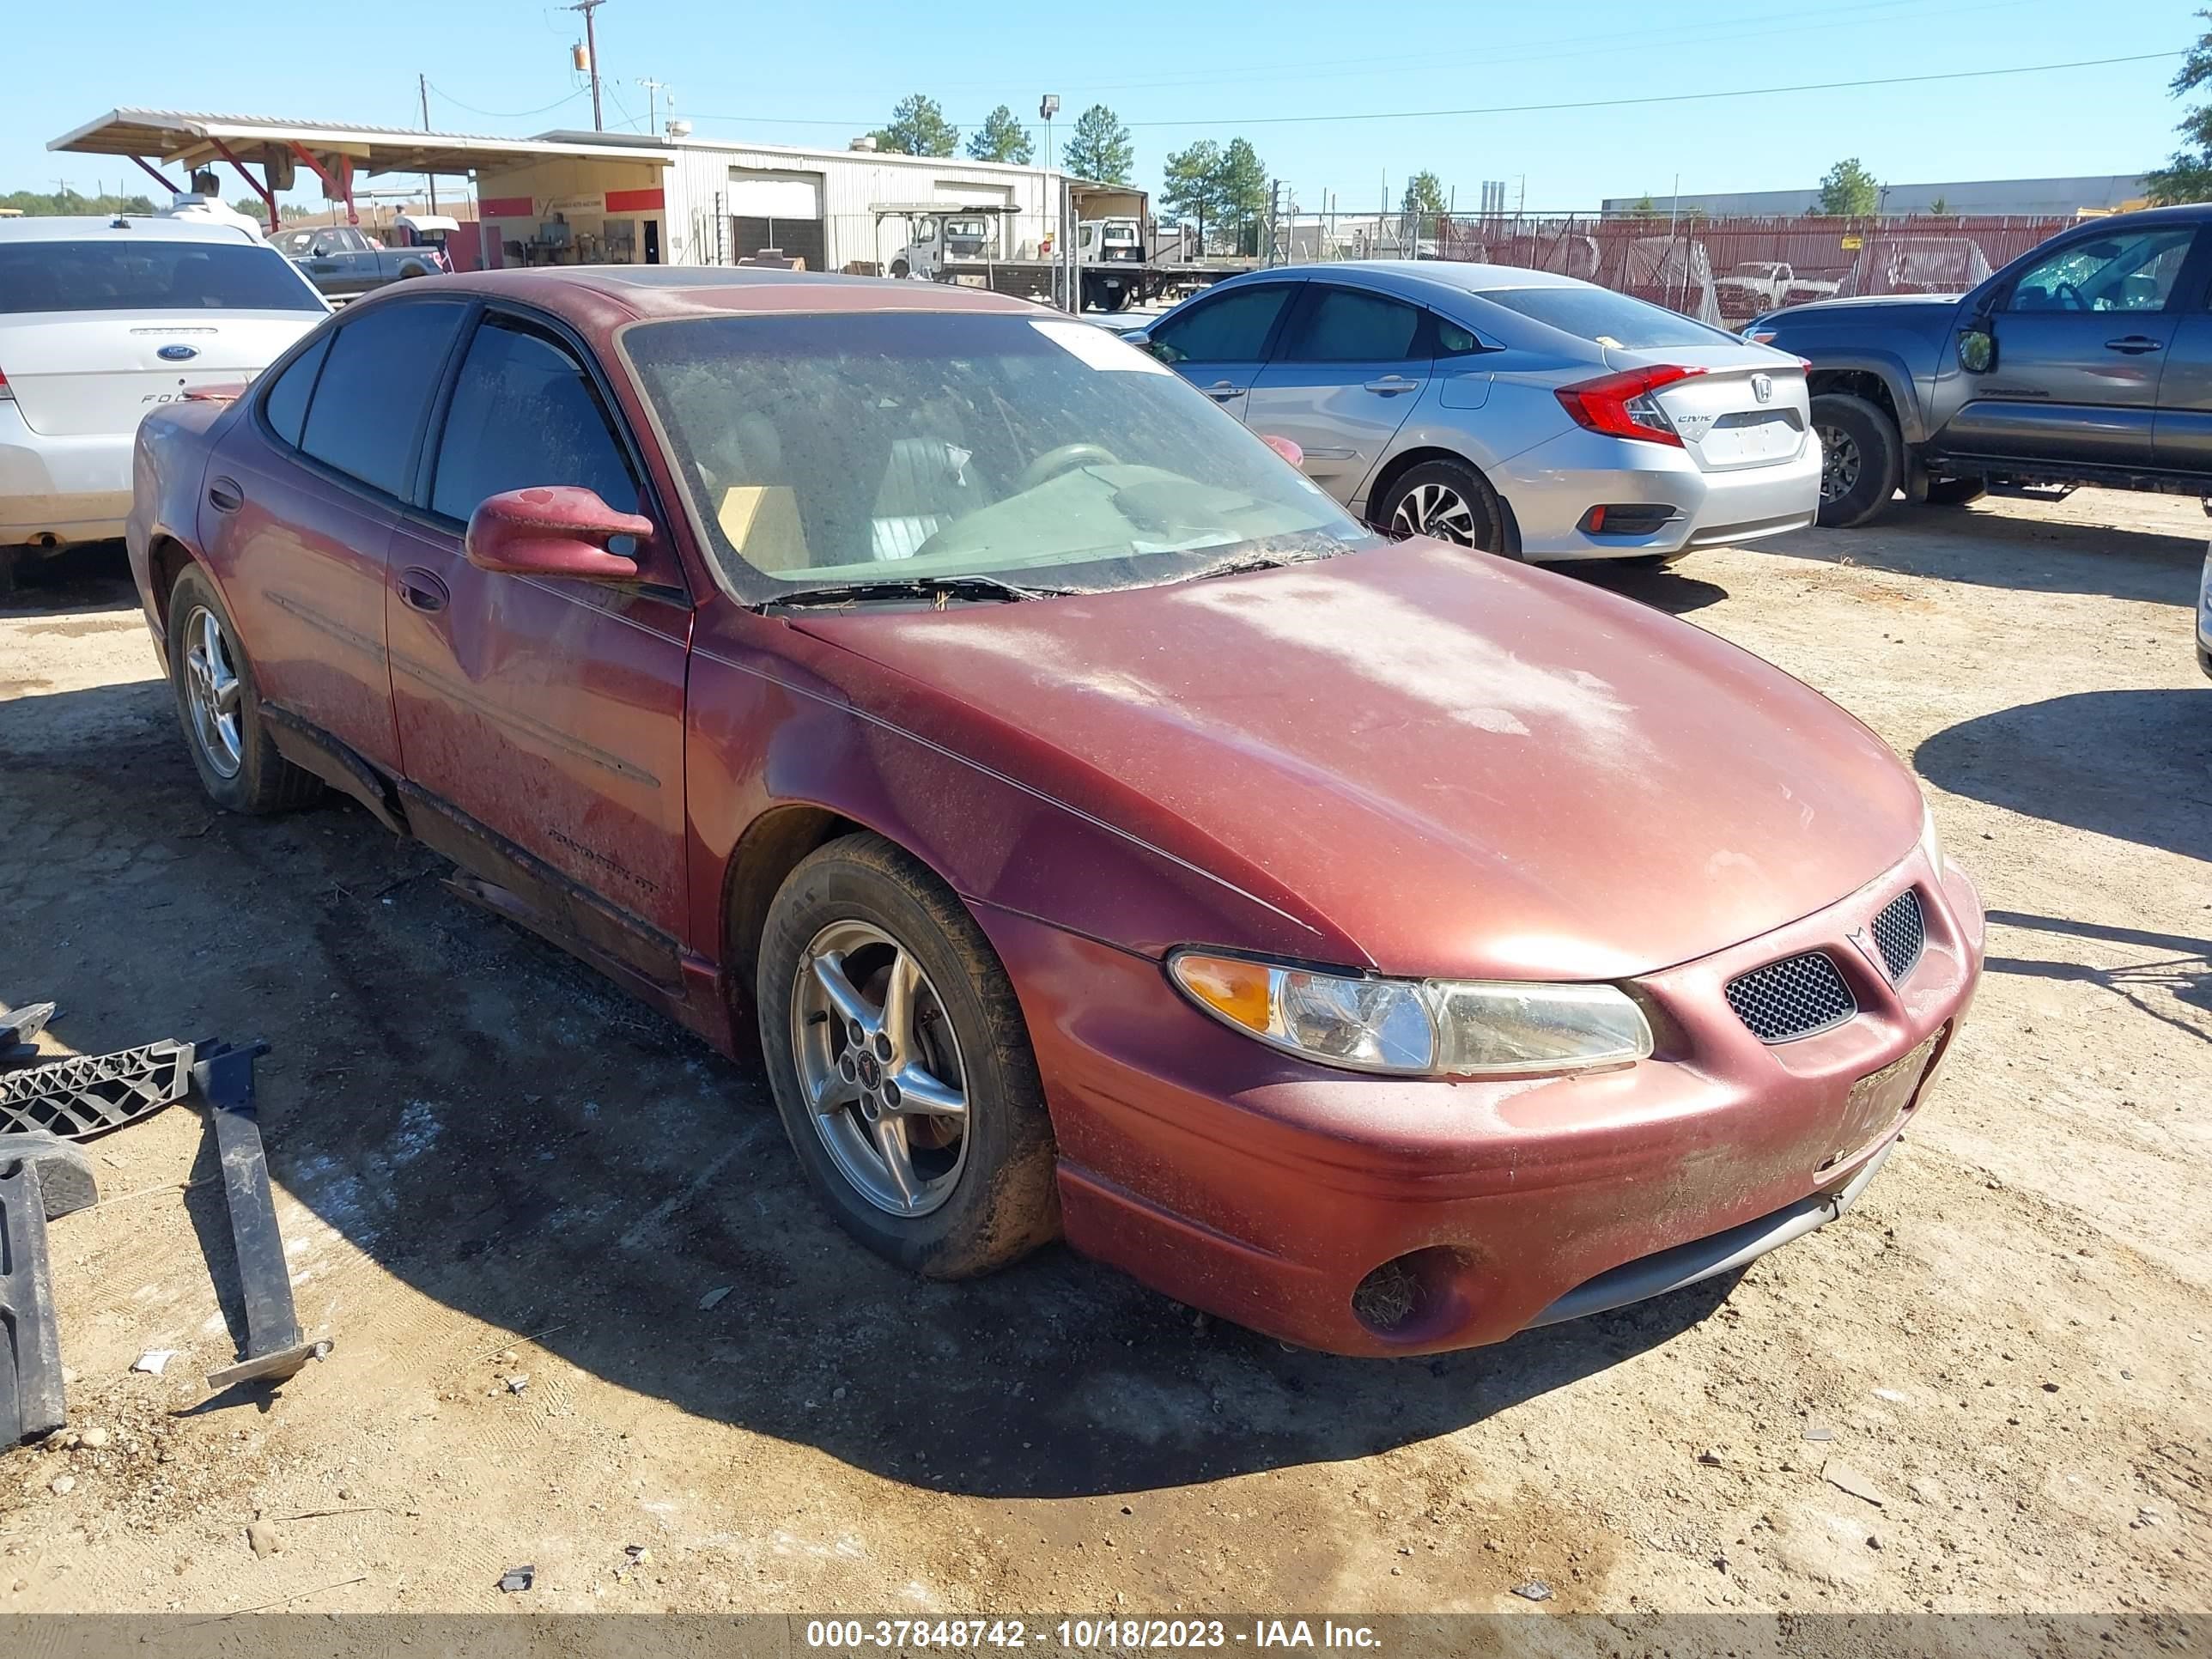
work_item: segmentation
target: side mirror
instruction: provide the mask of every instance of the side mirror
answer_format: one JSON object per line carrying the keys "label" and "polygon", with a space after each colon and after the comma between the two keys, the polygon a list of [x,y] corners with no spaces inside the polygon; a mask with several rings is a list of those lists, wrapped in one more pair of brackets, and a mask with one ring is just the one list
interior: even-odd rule
{"label": "side mirror", "polygon": [[507,491],[484,500],[471,516],[465,536],[465,551],[470,563],[486,572],[609,581],[634,580],[640,569],[635,559],[609,551],[605,544],[623,535],[642,540],[654,533],[652,520],[640,515],[615,511],[591,489],[571,486],[549,486]]}
{"label": "side mirror", "polygon": [[1294,441],[1279,434],[1265,434],[1260,435],[1261,441],[1294,467],[1302,466],[1304,453],[1302,447]]}
{"label": "side mirror", "polygon": [[1961,368],[1969,373],[1984,374],[1993,368],[1996,360],[1996,343],[1985,319],[1980,319],[1961,332],[1957,348],[1958,358]]}

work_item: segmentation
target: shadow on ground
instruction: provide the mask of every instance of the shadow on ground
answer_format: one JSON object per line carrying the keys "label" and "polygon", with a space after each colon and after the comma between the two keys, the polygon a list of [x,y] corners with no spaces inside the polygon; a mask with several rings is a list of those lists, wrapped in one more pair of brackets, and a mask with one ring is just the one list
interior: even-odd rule
{"label": "shadow on ground", "polygon": [[11,592],[0,582],[0,614],[19,614],[52,611],[82,613],[137,608],[138,599],[130,573],[125,544],[119,541],[81,544],[50,556],[27,556],[19,550],[0,550],[0,557],[14,552],[15,591]]}
{"label": "shadow on ground", "polygon": [[1918,773],[1940,787],[2048,821],[2203,859],[2212,859],[2212,689],[2087,691],[2003,709],[1952,726],[1922,742],[1912,758]]}
{"label": "shadow on ground", "polygon": [[[1362,1362],[1307,1353],[1206,1320],[1058,1247],[986,1281],[955,1285],[916,1281],[860,1250],[805,1190],[756,1066],[725,1061],[560,954],[442,893],[436,861],[343,805],[254,821],[208,811],[177,737],[164,684],[153,682],[0,701],[0,904],[13,943],[0,961],[0,1001],[62,1000],[61,1037],[88,1052],[168,1035],[270,1040],[257,1073],[263,1128],[276,1182],[404,1285],[617,1384],[927,1489],[1007,1498],[1121,1493],[1370,1454],[1449,1432],[1663,1343],[1711,1313],[1732,1283],[1723,1278],[1644,1305],[1437,1361]],[[407,1318],[408,1297],[354,1292],[334,1335],[374,1341],[439,1387],[484,1389],[492,1375],[475,1331],[454,1353],[416,1354],[404,1328],[362,1330],[362,1321]],[[234,1324],[218,1191],[191,1213]]]}
{"label": "shadow on ground", "polygon": [[2116,994],[2150,1017],[2212,1041],[2212,1023],[2202,1025],[2174,1018],[2165,1000],[2212,1015],[2212,940],[2005,910],[1990,910],[1987,918],[1992,924],[2104,945],[2130,947],[2158,953],[2147,959],[2109,968],[2049,957],[1990,954],[1984,963],[1988,971],[2094,984]]}
{"label": "shadow on ground", "polygon": [[1852,531],[1809,529],[1750,543],[1748,550],[2033,592],[2101,594],[2130,600],[2188,605],[2193,603],[2212,522],[2204,536],[2184,536],[2112,525],[2076,523],[2010,514],[1989,503],[1966,507],[1916,507],[1900,501],[1873,525]]}
{"label": "shadow on ground", "polygon": [[1614,561],[1572,562],[1557,567],[1561,572],[1679,617],[1714,604],[1728,597],[1726,589],[1714,583],[1681,574],[1676,568],[1641,566]]}

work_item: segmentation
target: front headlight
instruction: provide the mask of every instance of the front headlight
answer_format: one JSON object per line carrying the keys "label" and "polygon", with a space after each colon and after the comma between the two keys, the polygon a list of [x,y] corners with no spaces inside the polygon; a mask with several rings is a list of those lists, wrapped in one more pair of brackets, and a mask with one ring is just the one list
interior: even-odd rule
{"label": "front headlight", "polygon": [[1635,1002],[1613,985],[1398,979],[1328,972],[1185,950],[1170,957],[1170,977],[1199,1006],[1231,1026],[1273,1046],[1331,1066],[1404,1076],[1571,1071],[1629,1063],[1653,1052],[1650,1027]]}
{"label": "front headlight", "polygon": [[1923,799],[1923,818],[1919,844],[1931,867],[1940,878],[1944,869],[1944,857],[1932,811]]}

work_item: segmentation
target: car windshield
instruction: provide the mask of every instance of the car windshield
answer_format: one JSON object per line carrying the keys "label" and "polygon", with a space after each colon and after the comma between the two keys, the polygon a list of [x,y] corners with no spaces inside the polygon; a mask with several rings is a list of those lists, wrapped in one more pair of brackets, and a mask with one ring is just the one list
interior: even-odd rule
{"label": "car windshield", "polygon": [[1179,580],[1228,564],[1322,556],[1375,544],[1376,538],[1252,434],[1149,356],[1091,325],[1042,315],[891,313],[711,318],[638,324],[622,337],[732,586],[758,598],[764,575],[792,589],[894,587],[981,575],[1025,589],[1101,592]]}
{"label": "car windshield", "polygon": [[1630,296],[1592,286],[1548,287],[1483,290],[1479,297],[1546,325],[1577,337],[1631,349],[1711,344],[1725,335],[1683,316]]}
{"label": "car windshield", "polygon": [[30,241],[0,244],[0,314],[100,311],[262,310],[319,312],[326,308],[280,253],[267,246],[239,243],[149,240]]}

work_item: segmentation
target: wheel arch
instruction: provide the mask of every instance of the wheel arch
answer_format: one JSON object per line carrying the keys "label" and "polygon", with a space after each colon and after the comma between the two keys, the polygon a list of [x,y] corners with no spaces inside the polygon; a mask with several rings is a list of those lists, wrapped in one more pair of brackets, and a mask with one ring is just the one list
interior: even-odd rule
{"label": "wheel arch", "polygon": [[1367,522],[1373,523],[1376,507],[1399,479],[1412,468],[1430,461],[1448,461],[1471,468],[1488,484],[1504,514],[1507,554],[1517,557],[1522,545],[1521,533],[1512,504],[1484,465],[1458,450],[1434,444],[1422,444],[1388,457],[1369,482],[1364,498]]}
{"label": "wheel arch", "polygon": [[1835,393],[1859,397],[1883,411],[1898,429],[1903,441],[1911,446],[1922,442],[1925,435],[1918,406],[1900,372],[1887,365],[1869,362],[1817,366],[1807,374],[1808,392],[1810,398]]}
{"label": "wheel arch", "polygon": [[165,532],[154,537],[148,548],[148,582],[161,640],[167,641],[170,624],[170,604],[174,587],[185,569],[197,565],[205,573],[205,564],[178,538]]}
{"label": "wheel arch", "polygon": [[[846,835],[864,832],[882,834],[842,813],[812,803],[790,802],[770,807],[747,826],[729,857],[724,876],[720,934],[725,976],[743,1005],[751,1004],[751,982],[769,908],[791,870],[817,848]],[[884,838],[919,859],[921,855],[888,835]]]}

